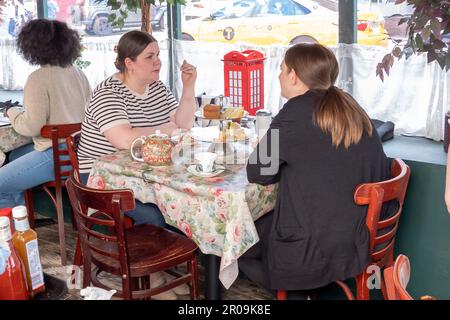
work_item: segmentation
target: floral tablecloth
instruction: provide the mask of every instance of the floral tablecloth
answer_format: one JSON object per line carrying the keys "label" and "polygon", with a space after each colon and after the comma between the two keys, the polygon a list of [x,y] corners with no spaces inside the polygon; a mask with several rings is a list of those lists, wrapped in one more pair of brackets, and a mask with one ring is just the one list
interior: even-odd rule
{"label": "floral tablecloth", "polygon": [[27,144],[32,142],[31,138],[22,136],[15,131],[10,124],[6,126],[0,126],[0,167],[2,166],[6,158],[5,153]]}
{"label": "floral tablecloth", "polygon": [[208,178],[197,177],[187,171],[187,163],[183,162],[164,167],[152,167],[144,163],[133,161],[128,151],[121,151],[99,158],[95,163],[90,173],[88,186],[100,189],[115,189],[128,188],[133,190],[135,198],[145,203],[149,202],[156,203],[163,213],[167,223],[177,227],[194,240],[203,253],[216,255],[221,257],[219,278],[223,285],[228,289],[238,276],[237,259],[252,246],[258,242],[259,238],[253,221],[273,209],[276,199],[277,185],[263,186],[249,183],[246,176],[244,161],[236,165],[227,165],[225,171],[216,177]]}

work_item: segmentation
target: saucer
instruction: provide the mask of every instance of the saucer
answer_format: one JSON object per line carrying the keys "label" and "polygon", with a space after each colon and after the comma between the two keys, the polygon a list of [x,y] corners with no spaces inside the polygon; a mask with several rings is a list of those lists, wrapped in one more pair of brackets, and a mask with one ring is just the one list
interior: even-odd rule
{"label": "saucer", "polygon": [[222,166],[215,165],[215,170],[211,172],[201,172],[197,170],[197,166],[195,164],[193,165],[188,166],[187,171],[192,174],[199,177],[203,177],[207,178],[216,176],[223,172],[224,172],[225,168]]}

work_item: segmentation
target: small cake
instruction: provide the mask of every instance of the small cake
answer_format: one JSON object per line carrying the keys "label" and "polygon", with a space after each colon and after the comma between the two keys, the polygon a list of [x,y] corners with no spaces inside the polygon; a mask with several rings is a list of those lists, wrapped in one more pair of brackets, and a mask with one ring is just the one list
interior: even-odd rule
{"label": "small cake", "polygon": [[220,117],[220,113],[221,107],[218,105],[208,104],[203,107],[203,116],[208,119],[219,119]]}
{"label": "small cake", "polygon": [[222,143],[231,142],[242,141],[246,139],[246,135],[244,129],[240,127],[240,125],[233,122],[231,122],[227,124],[226,128],[224,128],[224,130],[220,132],[219,137],[217,142],[224,142]]}

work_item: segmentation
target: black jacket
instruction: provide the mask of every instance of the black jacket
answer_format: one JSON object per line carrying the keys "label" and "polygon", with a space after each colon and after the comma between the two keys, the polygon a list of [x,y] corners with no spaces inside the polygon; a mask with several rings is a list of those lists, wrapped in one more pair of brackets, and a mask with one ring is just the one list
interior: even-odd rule
{"label": "black jacket", "polygon": [[[309,91],[303,95],[292,98],[284,106],[273,120],[269,130],[249,159],[247,166],[248,181],[264,185],[279,182],[279,188],[272,226],[268,241],[267,256],[265,262],[269,275],[269,281],[271,289],[301,290],[321,287],[336,280],[342,280],[355,276],[363,271],[369,260],[369,236],[365,221],[366,208],[354,204],[353,197],[356,186],[361,183],[382,181],[389,178],[389,162],[384,152],[380,140],[374,128],[372,136],[365,134],[357,145],[351,145],[347,151],[341,144],[337,149],[332,145],[331,136],[313,124],[312,118],[314,107],[325,91]],[[267,161],[257,154],[267,145],[268,154],[274,153],[270,165],[276,168],[269,173],[262,174],[261,169],[268,169]],[[279,157],[276,156],[274,133],[279,130]]]}

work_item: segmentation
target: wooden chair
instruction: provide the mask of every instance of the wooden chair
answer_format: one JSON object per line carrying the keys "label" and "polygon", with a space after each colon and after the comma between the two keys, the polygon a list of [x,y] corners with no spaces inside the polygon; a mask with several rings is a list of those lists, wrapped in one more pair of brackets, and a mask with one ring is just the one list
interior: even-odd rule
{"label": "wooden chair", "polygon": [[[45,138],[50,138],[52,142],[53,152],[54,174],[55,180],[40,185],[49,196],[55,206],[57,218],[60,247],[61,264],[66,266],[67,259],[64,224],[64,218],[62,196],[62,189],[64,186],[64,180],[70,175],[70,171],[63,171],[63,167],[72,165],[70,159],[65,160],[61,160],[61,157],[68,157],[68,150],[59,148],[60,139],[66,139],[71,133],[81,130],[81,123],[72,123],[74,124],[52,125],[47,125],[41,128],[41,136]],[[25,193],[25,204],[28,211],[30,224],[31,228],[35,229],[35,223],[33,199],[33,194],[32,189],[28,189]]]}
{"label": "wooden chair", "polygon": [[[405,290],[409,282],[410,278],[410,264],[409,260],[407,256],[400,254],[395,261],[394,266],[389,267],[384,270],[384,277],[386,288],[387,300],[414,300],[412,296]],[[426,295],[428,296],[422,296],[420,300],[436,300],[436,298]]]}
{"label": "wooden chair", "polygon": [[[198,299],[198,275],[196,255],[197,247],[193,241],[188,238],[163,228],[152,225],[139,225],[128,229],[124,229],[124,212],[134,209],[134,197],[131,190],[97,190],[83,186],[71,176],[66,182],[67,188],[78,227],[83,255],[83,287],[88,286],[92,282],[95,286],[109,290],[111,289],[97,278],[102,271],[122,277],[122,289],[116,295],[125,299],[146,299],[152,296],[186,283],[190,286],[190,293],[191,299]],[[172,280],[155,288],[150,288],[150,274],[164,270],[176,277]],[[188,268],[187,273],[183,275],[169,269],[187,261]],[[114,229],[114,234],[108,234],[92,230],[92,224]],[[88,215],[88,208],[97,211],[95,216]],[[91,265],[95,267],[91,272]]]}
{"label": "wooden chair", "polygon": [[[371,183],[365,183],[357,186],[354,195],[354,202],[358,205],[362,205],[367,206],[366,224],[369,230],[370,242],[370,264],[366,267],[365,271],[356,277],[356,300],[369,300],[369,289],[367,285],[367,281],[372,274],[367,272],[369,266],[376,266],[381,270],[394,264],[394,243],[400,217],[410,175],[410,168],[400,159],[394,159],[391,166],[391,179],[386,181]],[[380,220],[380,214],[383,203],[388,202],[397,199],[399,207],[395,214],[384,220]],[[348,286],[343,281],[335,281],[344,291],[349,300],[354,300],[354,296]],[[277,299],[282,300],[287,299],[287,292],[283,290],[277,290]],[[379,279],[383,293],[386,299],[386,292],[384,282],[380,273]],[[380,233],[379,230],[389,230]]]}
{"label": "wooden chair", "polygon": [[[81,130],[71,134],[66,139],[67,148],[70,159],[72,166],[72,170],[76,181],[80,182],[79,165],[77,154],[78,147],[81,136]],[[81,252],[81,246],[79,237],[77,237],[76,247],[73,261],[73,265],[80,266],[82,265],[82,260],[83,260]],[[127,229],[132,227],[134,222],[131,218],[125,216],[124,220],[125,228]]]}

